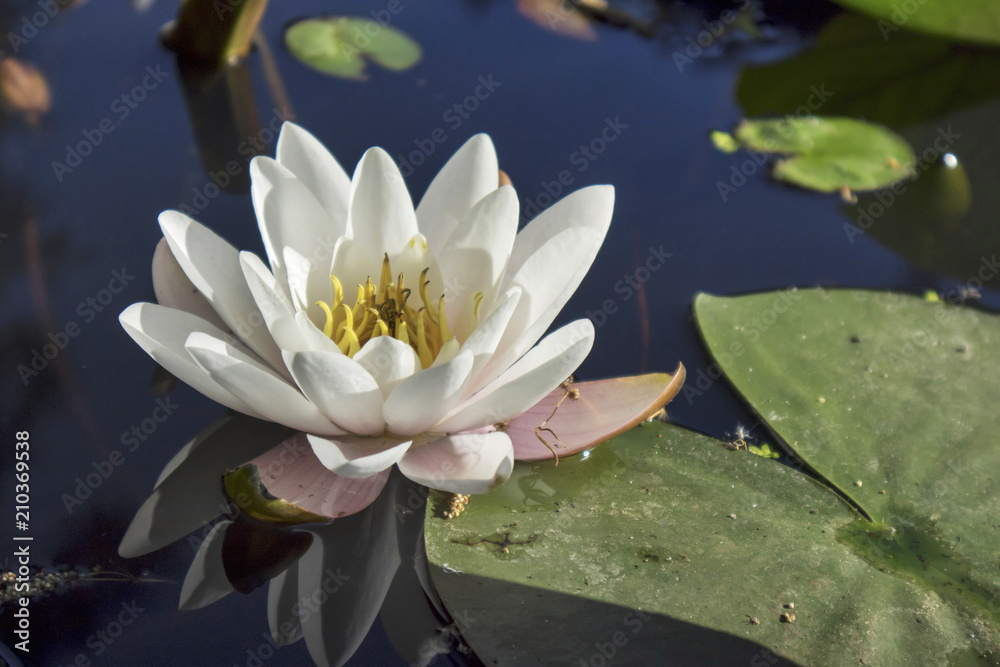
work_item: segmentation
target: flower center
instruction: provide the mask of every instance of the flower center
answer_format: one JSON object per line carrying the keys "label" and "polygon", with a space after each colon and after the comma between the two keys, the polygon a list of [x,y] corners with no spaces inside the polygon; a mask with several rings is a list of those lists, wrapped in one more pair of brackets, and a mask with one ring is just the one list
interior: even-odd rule
{"label": "flower center", "polygon": [[[344,301],[343,285],[335,275],[331,275],[334,292],[333,304],[322,301],[316,302],[326,315],[323,333],[336,343],[341,351],[352,357],[370,340],[379,336],[391,336],[411,346],[418,355],[422,368],[428,368],[438,356],[445,344],[454,339],[449,329],[446,317],[444,294],[435,304],[429,300],[427,292],[429,267],[420,272],[418,284],[418,298],[423,304],[415,307],[411,289],[406,287],[403,273],[394,280],[387,253],[383,260],[378,286],[368,276],[365,285],[359,284],[356,298],[353,307]],[[474,315],[477,321],[483,294],[477,291],[474,297]]]}

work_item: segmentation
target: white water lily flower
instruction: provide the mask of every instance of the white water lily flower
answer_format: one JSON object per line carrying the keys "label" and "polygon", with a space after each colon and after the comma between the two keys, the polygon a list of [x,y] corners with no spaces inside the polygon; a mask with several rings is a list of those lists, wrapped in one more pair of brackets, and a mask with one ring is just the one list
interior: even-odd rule
{"label": "white water lily flower", "polygon": [[556,389],[584,360],[594,341],[594,326],[584,318],[541,337],[579,285],[603,242],[611,218],[614,195],[611,186],[585,187],[556,203],[518,233],[518,200],[511,185],[498,187],[498,163],[489,137],[475,135],[446,163],[415,210],[394,160],[380,147],[366,151],[351,179],[314,136],[292,123],[284,124],[274,159],[258,157],[251,163],[252,197],[268,261],[238,250],[199,223],[177,211],[166,211],[158,217],[164,236],[152,263],[158,303],[131,304],[119,317],[124,328],[153,359],[203,394],[237,411],[305,432],[317,459],[332,472],[350,478],[366,478],[396,464],[405,475],[424,485],[456,493],[483,493],[507,479],[512,469],[513,447],[503,425]]}

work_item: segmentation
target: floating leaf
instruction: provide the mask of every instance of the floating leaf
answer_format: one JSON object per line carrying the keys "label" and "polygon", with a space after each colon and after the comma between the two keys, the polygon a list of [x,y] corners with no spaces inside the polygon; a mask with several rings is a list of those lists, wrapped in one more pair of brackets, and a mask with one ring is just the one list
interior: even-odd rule
{"label": "floating leaf", "polygon": [[776,162],[772,173],[777,179],[822,192],[874,190],[892,185],[909,175],[915,163],[914,151],[905,140],[884,127],[848,118],[823,118],[806,116],[777,119],[745,120],[735,129],[734,138],[746,149],[765,154],[785,154],[791,156]]}
{"label": "floating leaf", "polygon": [[[790,467],[726,448],[723,442],[653,421],[594,450],[588,458],[569,460],[559,465],[518,463],[510,480],[491,495],[473,497],[462,515],[449,520],[426,514],[426,541],[433,582],[467,642],[486,665],[559,664],[712,665],[990,664],[977,656],[989,649],[990,633],[978,617],[969,616],[918,584],[879,571],[841,541],[839,531],[858,525],[858,515],[832,492]],[[794,624],[781,621],[794,604]]]}
{"label": "floating leaf", "polygon": [[722,352],[736,341],[747,343],[745,355],[719,357],[722,370],[788,449],[855,501],[867,514],[888,527],[866,538],[870,527],[854,526],[840,530],[838,534],[879,568],[920,583],[963,614],[984,624],[979,638],[995,642],[1000,621],[1000,521],[1000,447],[996,445],[997,401],[1000,391],[1000,316],[908,295],[881,292],[808,290],[797,292],[727,298],[699,295],[694,305],[698,324],[710,350]]}
{"label": "floating leaf", "polygon": [[685,378],[685,369],[681,364],[672,376],[661,373],[630,377],[623,377],[572,384],[569,388],[558,388],[528,410],[509,421],[507,432],[513,442],[515,459],[530,461],[569,456],[599,444],[630,429],[649,418],[671,400],[680,390]]}
{"label": "floating leaf", "polygon": [[299,21],[288,28],[285,34],[285,42],[292,54],[306,65],[331,76],[359,80],[366,79],[366,58],[389,70],[402,71],[414,66],[423,55],[418,43],[401,31],[368,19],[353,17],[326,17]]}
{"label": "floating leaf", "polygon": [[973,107],[1000,96],[1000,51],[958,45],[940,38],[902,31],[886,40],[877,22],[862,16],[844,14],[833,19],[820,33],[811,47],[788,60],[745,68],[738,79],[737,98],[748,117],[805,113],[863,118],[897,128],[934,119],[939,125],[941,116],[952,111]]}
{"label": "floating leaf", "polygon": [[903,29],[924,32],[961,40],[990,44],[1000,44],[1000,5],[994,0],[952,0],[948,2],[928,2],[924,0],[911,0],[907,3],[896,0],[834,0],[840,4],[876,17],[886,41]]}

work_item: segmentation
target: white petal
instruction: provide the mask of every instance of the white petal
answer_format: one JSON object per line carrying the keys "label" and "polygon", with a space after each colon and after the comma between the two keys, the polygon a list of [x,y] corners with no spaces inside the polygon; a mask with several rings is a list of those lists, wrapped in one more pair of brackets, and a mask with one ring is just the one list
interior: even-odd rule
{"label": "white petal", "polygon": [[227,331],[228,327],[217,314],[207,300],[187,277],[171,251],[166,239],[161,239],[155,249],[152,262],[152,276],[154,292],[158,303],[163,306],[191,313],[209,322],[222,330]]}
{"label": "white petal", "polygon": [[499,169],[494,146],[486,134],[478,134],[469,139],[449,160],[431,182],[417,209],[417,217],[421,232],[427,237],[430,247],[434,250],[441,249],[454,228],[469,209],[481,199],[498,187]]}
{"label": "white petal", "polygon": [[539,340],[582,281],[603,241],[604,235],[599,231],[583,228],[570,228],[555,235],[525,261],[509,284],[522,287],[523,294],[492,359],[471,390],[476,391],[483,382],[495,377],[520,357]]}
{"label": "white petal", "polygon": [[599,185],[580,189],[568,195],[540,214],[518,233],[514,242],[506,274],[510,278],[519,270],[527,258],[553,237],[564,230],[575,227],[594,229],[604,235],[609,227],[614,205],[614,187],[607,185]]}
{"label": "white petal", "polygon": [[459,402],[468,383],[473,361],[472,351],[463,351],[450,362],[418,372],[402,381],[386,400],[383,409],[383,416],[390,432],[402,435],[418,434],[430,428],[440,420]]}
{"label": "white petal", "polygon": [[149,303],[137,303],[131,305],[120,314],[119,319],[124,329],[151,358],[181,380],[212,400],[235,410],[254,417],[261,417],[261,414],[219,384],[191,359],[184,348],[188,336],[193,332],[199,331],[220,338],[227,336],[225,332],[204,320],[188,313]]}
{"label": "white petal", "polygon": [[332,472],[347,478],[365,478],[380,472],[397,463],[410,447],[412,442],[389,438],[366,438],[351,440],[345,439],[333,440],[310,435],[308,439],[316,456],[323,465]]}
{"label": "white petal", "polygon": [[283,249],[289,246],[318,267],[328,267],[336,239],[343,235],[343,224],[338,225],[303,183],[288,169],[270,158],[259,156],[251,161],[252,198],[265,248],[274,274],[281,284],[286,280]]}
{"label": "white petal", "polygon": [[295,249],[286,246],[283,250],[283,255],[287,273],[288,288],[292,298],[292,302],[296,310],[307,312],[311,318],[323,319],[322,312],[315,302],[320,299],[326,301],[329,297],[329,286],[331,282],[328,273],[328,264],[321,268],[299,253]]}
{"label": "white petal", "polygon": [[[365,284],[366,278],[371,277],[373,282],[377,283],[380,275],[384,252],[376,253],[370,252],[355,240],[343,236],[337,241],[333,254],[330,270],[330,274],[337,277],[341,283],[347,298],[355,296],[352,288],[358,284]],[[328,286],[328,300],[333,300],[333,287],[330,280]]]}
{"label": "white petal", "polygon": [[470,376],[472,380],[470,384],[470,389],[476,384],[479,374],[486,366],[492,357],[513,313],[518,304],[523,291],[518,287],[513,287],[505,293],[497,303],[493,312],[475,329],[462,346],[462,350],[469,350],[473,353],[474,361]]}
{"label": "white petal", "polygon": [[344,233],[346,223],[351,181],[349,176],[330,152],[310,133],[298,125],[290,122],[285,122],[279,136],[276,152],[276,161],[291,171],[310,191],[328,212],[335,225],[330,231],[340,236]]}
{"label": "white petal", "polygon": [[304,311],[298,311],[295,315],[294,319],[303,341],[306,343],[307,347],[299,349],[293,351],[314,350],[324,350],[341,353],[337,345],[318,328],[312,321]]}
{"label": "white petal", "polygon": [[204,607],[226,596],[234,590],[227,577],[222,563],[222,548],[226,530],[232,521],[224,520],[216,524],[200,546],[185,577],[180,594],[179,610],[192,610]]}
{"label": "white petal", "polygon": [[550,335],[481,392],[470,399],[468,403],[458,406],[454,414],[439,425],[436,430],[454,433],[483,427],[509,419],[523,412],[537,403],[569,376],[584,360],[592,347],[594,339],[594,327],[589,319],[582,319],[569,324]]}
{"label": "white petal", "polygon": [[445,437],[433,442],[413,447],[398,464],[402,473],[412,480],[428,487],[459,494],[473,494],[486,493],[507,480],[511,473],[513,465],[513,447],[510,439],[503,431],[478,434],[459,434]]}
{"label": "white petal", "polygon": [[165,211],[159,215],[160,226],[174,256],[196,288],[201,292],[228,327],[256,353],[275,368],[283,367],[279,351],[264,323],[242,273],[238,251],[226,241],[199,223],[177,211]]}
{"label": "white petal", "polygon": [[426,289],[430,303],[423,305],[436,311],[438,306],[438,298],[448,290],[442,281],[442,275],[437,260],[429,248],[423,235],[418,233],[412,238],[396,256],[390,254],[391,266],[394,275],[402,273],[406,279],[406,284],[413,290],[408,304],[418,308],[418,303],[422,303],[418,283],[420,275],[425,268],[429,270],[424,280],[428,283]]}
{"label": "white petal", "polygon": [[440,274],[447,280],[445,293],[449,320],[453,325],[453,332],[464,341],[475,327],[473,295],[478,291],[484,294],[483,308],[490,308],[495,300],[517,230],[519,208],[516,194],[512,186],[504,186],[488,194],[464,215],[440,251]]}
{"label": "white petal", "polygon": [[335,426],[292,385],[268,368],[249,357],[219,338],[197,332],[190,335],[184,347],[191,356],[214,380],[251,406],[267,419],[306,432],[327,435],[341,435],[344,431]]}
{"label": "white petal", "polygon": [[418,356],[411,346],[389,336],[382,336],[369,340],[352,359],[371,374],[378,384],[384,398],[387,398],[404,379],[411,376],[422,368]]}
{"label": "white petal", "polygon": [[349,235],[370,252],[379,254],[388,250],[394,251],[403,247],[418,231],[411,199],[397,167],[392,159],[383,149],[375,147],[367,150],[358,165],[352,180],[351,200],[348,225]]}
{"label": "white petal", "polygon": [[240,254],[240,262],[244,277],[268,329],[280,349],[288,349],[276,333],[278,330],[277,323],[284,319],[291,319],[294,314],[294,309],[284,291],[270,271],[256,255],[243,250]]}
{"label": "white petal", "polygon": [[308,400],[317,407],[334,423],[351,433],[362,435],[380,435],[385,425],[382,416],[383,397],[376,381],[361,365],[340,352],[320,351],[285,353],[286,362],[296,382]]}

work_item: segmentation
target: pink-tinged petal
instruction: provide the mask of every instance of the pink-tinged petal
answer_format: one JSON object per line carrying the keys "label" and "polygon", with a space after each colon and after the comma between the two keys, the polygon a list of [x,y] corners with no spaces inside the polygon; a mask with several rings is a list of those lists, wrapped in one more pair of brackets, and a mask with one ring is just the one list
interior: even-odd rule
{"label": "pink-tinged petal", "polygon": [[680,364],[673,375],[661,373],[577,383],[571,385],[579,394],[579,398],[566,397],[566,391],[560,386],[530,409],[510,420],[506,432],[513,441],[515,459],[526,461],[553,459],[555,454],[538,439],[536,428],[552,429],[540,433],[561,457],[572,455],[593,447],[627,431],[651,417],[676,395],[683,384],[686,374],[684,366]]}
{"label": "pink-tinged petal", "polygon": [[168,242],[164,238],[159,241],[154,252],[152,263],[152,278],[154,291],[158,304],[192,314],[203,319],[224,331],[228,332],[229,328],[187,276],[171,251]]}
{"label": "pink-tinged petal", "polygon": [[411,441],[402,441],[388,437],[328,439],[309,434],[307,438],[317,459],[326,469],[341,476],[356,479],[362,479],[385,471],[397,462],[411,446]]}
{"label": "pink-tinged petal", "polygon": [[357,513],[370,505],[378,496],[385,484],[390,472],[389,468],[364,478],[350,478],[335,474],[326,468],[316,456],[305,433],[299,433],[249,462],[257,467],[261,483],[268,493],[311,513],[333,519]]}
{"label": "pink-tinged petal", "polygon": [[503,432],[457,434],[411,448],[398,463],[401,472],[413,481],[435,489],[461,494],[476,494],[485,493],[505,482],[511,473],[513,465],[513,450],[510,438]]}

